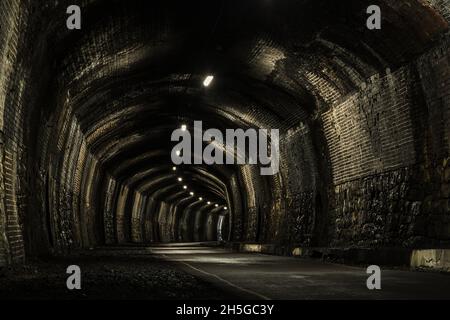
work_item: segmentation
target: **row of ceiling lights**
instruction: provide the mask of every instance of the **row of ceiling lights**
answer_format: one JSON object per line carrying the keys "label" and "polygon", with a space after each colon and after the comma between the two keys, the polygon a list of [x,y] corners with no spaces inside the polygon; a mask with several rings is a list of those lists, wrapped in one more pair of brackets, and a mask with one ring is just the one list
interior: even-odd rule
{"label": "row of ceiling lights", "polygon": [[[178,177],[177,180],[179,183],[183,182],[183,178],[182,177]],[[200,196],[198,199],[200,201],[205,201],[207,200]],[[192,191],[189,191],[190,196],[194,196],[196,194]],[[177,171],[177,167],[175,166],[171,168],[173,171]],[[186,190],[188,189],[187,185],[183,185],[183,189]],[[228,209],[226,206],[222,209],[226,211]],[[219,204],[214,204],[215,207],[219,207]],[[208,203],[206,204],[211,205],[211,202],[209,201],[206,202]]]}
{"label": "row of ceiling lights", "polygon": [[[203,84],[206,88],[207,87],[211,84],[215,76],[209,75],[204,79]],[[186,131],[187,129],[187,125],[184,124],[180,126],[182,131]],[[179,183],[183,182],[183,178],[182,177],[178,177],[177,179]],[[194,196],[196,194],[192,191],[189,192],[190,196]],[[206,200],[203,199],[203,197],[199,197],[198,200],[201,201],[206,201]],[[185,185],[184,184],[183,189],[186,190],[188,189],[187,185]],[[171,170],[176,171],[177,169],[178,168],[174,166]],[[218,207],[219,207],[218,203],[213,205],[217,208]],[[208,201],[207,202],[207,205],[211,205],[211,203],[212,202]],[[228,209],[226,206],[222,209],[226,211]],[[180,155],[180,151],[177,151],[177,155]]]}

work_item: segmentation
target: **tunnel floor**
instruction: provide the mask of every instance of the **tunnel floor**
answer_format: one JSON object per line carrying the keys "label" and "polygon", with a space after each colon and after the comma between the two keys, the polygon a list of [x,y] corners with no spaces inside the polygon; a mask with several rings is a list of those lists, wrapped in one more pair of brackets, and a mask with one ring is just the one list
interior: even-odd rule
{"label": "tunnel floor", "polygon": [[[286,299],[290,300],[331,299],[450,299],[450,275],[441,273],[382,269],[382,290],[368,290],[366,286],[367,273],[365,268],[335,264],[313,259],[304,259],[256,254],[236,253],[224,248],[197,243],[193,244],[161,245],[134,247],[110,247],[81,252],[66,258],[53,258],[47,261],[33,261],[24,266],[5,269],[0,273],[0,298],[5,299],[201,299],[209,300],[226,299]],[[71,264],[79,265],[82,272],[82,289],[69,291],[65,284],[67,276],[64,270]]]}
{"label": "tunnel floor", "polygon": [[[16,266],[5,269],[0,269],[0,299],[10,299],[14,300],[29,299],[58,299],[66,300],[73,299],[87,300],[108,299],[118,300],[139,299],[162,299],[166,300],[177,299],[189,300],[194,299],[225,299],[233,297],[229,294],[196,277],[191,275],[176,267],[174,263],[162,260],[144,248],[121,247],[80,252],[69,257],[52,258],[44,261],[31,261],[23,266]],[[78,265],[81,270],[81,290],[68,290],[66,286],[67,277],[66,270],[69,265]]]}

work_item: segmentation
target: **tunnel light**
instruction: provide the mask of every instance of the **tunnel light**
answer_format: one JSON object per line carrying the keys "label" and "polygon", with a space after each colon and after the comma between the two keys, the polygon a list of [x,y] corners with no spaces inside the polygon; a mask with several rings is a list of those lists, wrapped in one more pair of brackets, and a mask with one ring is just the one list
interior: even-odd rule
{"label": "tunnel light", "polygon": [[181,182],[184,180],[180,177],[178,177],[178,181]]}
{"label": "tunnel light", "polygon": [[178,169],[174,166],[173,168],[172,166],[172,170],[175,171]]}
{"label": "tunnel light", "polygon": [[182,126],[181,124],[181,129],[182,131],[186,131],[187,129],[187,127],[184,123]]}
{"label": "tunnel light", "polygon": [[203,84],[206,88],[207,87],[210,85],[214,78],[214,76],[210,75],[208,76],[204,79]]}
{"label": "tunnel light", "polygon": [[190,195],[193,196],[194,196],[194,192],[190,192]]}
{"label": "tunnel light", "polygon": [[184,184],[183,189],[185,189],[186,191],[187,187],[186,184],[185,186]]}

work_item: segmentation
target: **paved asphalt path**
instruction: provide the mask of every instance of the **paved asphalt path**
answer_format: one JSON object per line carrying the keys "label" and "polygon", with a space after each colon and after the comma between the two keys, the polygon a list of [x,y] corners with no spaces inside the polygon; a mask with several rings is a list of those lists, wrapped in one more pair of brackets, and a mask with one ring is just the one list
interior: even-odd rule
{"label": "paved asphalt path", "polygon": [[209,247],[204,244],[172,244],[148,247],[146,251],[162,259],[171,261],[184,270],[234,294],[237,298],[246,299],[286,299],[290,300],[301,299],[309,300],[314,299],[450,299],[450,275],[441,273],[382,269],[381,280],[381,290],[368,290],[366,284],[368,276],[365,268],[328,263],[318,260],[245,253],[236,253],[229,250],[217,247]]}

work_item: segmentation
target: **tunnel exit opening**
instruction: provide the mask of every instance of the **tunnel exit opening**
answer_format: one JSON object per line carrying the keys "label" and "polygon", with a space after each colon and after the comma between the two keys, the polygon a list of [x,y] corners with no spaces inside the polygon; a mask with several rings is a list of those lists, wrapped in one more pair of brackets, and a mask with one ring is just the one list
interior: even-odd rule
{"label": "tunnel exit opening", "polygon": [[217,241],[222,242],[224,241],[223,234],[223,225],[225,218],[225,216],[220,214],[217,223]]}

